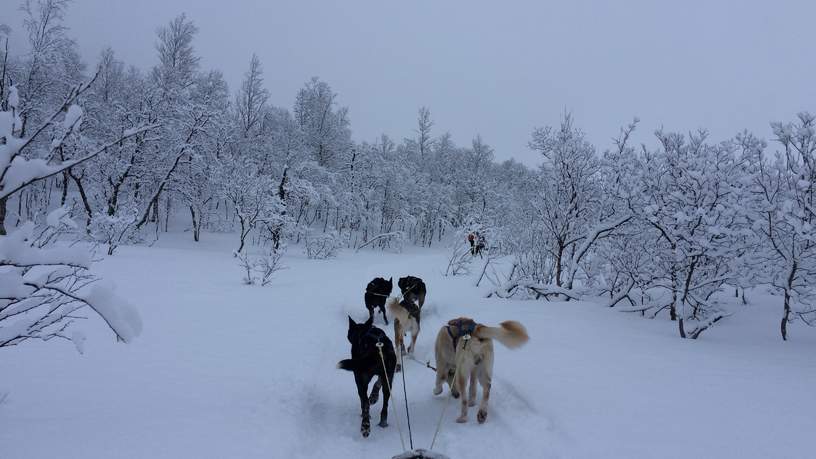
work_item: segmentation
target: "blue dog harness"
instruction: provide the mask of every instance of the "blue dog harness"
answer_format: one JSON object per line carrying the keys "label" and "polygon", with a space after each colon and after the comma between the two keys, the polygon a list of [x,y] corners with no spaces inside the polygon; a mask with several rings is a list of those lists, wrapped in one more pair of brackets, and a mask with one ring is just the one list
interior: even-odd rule
{"label": "blue dog harness", "polygon": [[[471,334],[475,331],[476,325],[475,321],[468,319],[457,319],[449,322],[446,326],[446,330],[453,342],[454,351],[456,350],[459,338],[462,336]],[[456,329],[457,333],[455,336],[452,331],[452,326]]]}

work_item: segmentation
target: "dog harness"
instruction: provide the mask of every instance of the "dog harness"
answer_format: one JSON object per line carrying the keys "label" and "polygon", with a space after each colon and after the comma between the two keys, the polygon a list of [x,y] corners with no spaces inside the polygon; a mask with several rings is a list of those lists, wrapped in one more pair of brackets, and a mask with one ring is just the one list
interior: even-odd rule
{"label": "dog harness", "polygon": [[358,343],[362,349],[368,351],[371,344],[375,344],[383,341],[383,338],[387,338],[384,332],[378,328],[372,326],[369,330],[358,338]]}
{"label": "dog harness", "polygon": [[[446,330],[453,342],[453,347],[456,351],[459,337],[466,335],[474,332],[477,324],[472,319],[457,319],[449,322],[446,326]],[[452,333],[452,326],[457,330],[457,334]]]}
{"label": "dog harness", "polygon": [[422,281],[420,279],[414,278],[413,282],[405,288],[406,289],[402,292],[404,297],[408,295],[413,289],[417,288]]}
{"label": "dog harness", "polygon": [[375,284],[372,280],[367,286],[365,292],[366,294],[370,294],[375,296],[386,297],[386,299],[389,295],[388,294],[384,294],[377,292],[372,291],[372,289],[377,288],[377,284]]}
{"label": "dog harness", "polygon": [[404,300],[400,302],[400,306],[407,310],[409,317],[414,317],[418,324],[420,321],[420,316],[421,310],[417,304],[411,301]]}

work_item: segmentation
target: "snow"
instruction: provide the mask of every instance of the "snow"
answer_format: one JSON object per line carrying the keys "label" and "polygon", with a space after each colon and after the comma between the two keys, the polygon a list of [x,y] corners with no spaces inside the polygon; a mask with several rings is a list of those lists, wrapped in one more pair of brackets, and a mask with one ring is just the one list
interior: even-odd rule
{"label": "snow", "polygon": [[19,96],[18,90],[17,90],[16,86],[11,86],[9,89],[8,100],[7,98],[7,103],[9,107],[16,110],[19,106],[20,101]]}
{"label": "snow", "polygon": [[[532,339],[525,347],[511,351],[497,345],[489,418],[483,426],[475,423],[475,407],[467,424],[455,424],[459,401],[450,401],[435,450],[455,458],[533,457],[538,458],[701,458],[809,458],[816,424],[814,329],[791,326],[792,340],[784,344],[778,337],[779,301],[755,290],[749,297],[751,304],[695,341],[678,339],[675,325],[665,320],[646,320],[603,307],[604,300],[566,303],[482,298],[491,288],[473,288],[473,277],[442,278],[448,250],[407,248],[404,254],[345,250],[331,260],[309,260],[296,248],[290,249],[284,263],[291,268],[278,274],[269,287],[242,286],[240,269],[231,254],[238,236],[205,234],[197,245],[188,234],[165,234],[153,247],[122,246],[117,254],[94,266],[96,273],[117,284],[117,293],[137,307],[144,324],[141,336],[128,345],[112,342],[109,330],[96,319],[74,325],[88,336],[82,356],[67,342],[34,342],[0,351],[0,394],[9,393],[0,410],[0,455],[4,458],[223,458],[334,457],[387,458],[402,453],[395,421],[405,412],[401,395],[385,429],[374,426],[368,440],[359,435],[359,406],[352,374],[335,368],[336,362],[350,355],[346,335],[347,314],[361,321],[367,314],[361,300],[366,283],[375,276],[419,275],[429,286],[416,358],[432,361],[435,332],[446,320],[463,314],[492,325],[511,318],[525,324]],[[434,374],[418,364],[406,361],[406,378],[415,448],[427,448],[448,395],[432,396]],[[114,298],[100,290],[96,299],[106,305]],[[401,374],[394,383],[394,393],[402,394]],[[372,410],[373,425],[378,421],[380,402]],[[136,328],[126,316],[115,319]]]}
{"label": "snow", "polygon": [[[3,188],[0,192],[0,196],[6,195],[21,186],[37,178],[47,176],[59,170],[58,166],[49,165],[47,161],[39,158],[30,159],[26,159],[21,156],[14,156],[10,166],[7,170],[2,184]],[[0,160],[5,160],[6,156],[0,156]],[[9,146],[14,146],[11,142]],[[14,142],[16,145],[19,141]]]}
{"label": "snow", "polygon": [[0,343],[4,343],[22,334],[38,321],[42,317],[31,315],[23,315],[21,319],[13,322],[9,325],[4,325],[4,327],[0,328]]}
{"label": "snow", "polygon": [[55,228],[61,226],[59,225],[64,224],[72,228],[77,228],[76,224],[70,217],[70,210],[66,207],[62,206],[55,209],[48,214],[46,219],[46,223],[50,226]]}
{"label": "snow", "polygon": [[82,108],[76,104],[72,104],[68,109],[62,124],[65,130],[74,130],[78,128],[83,112]]}
{"label": "snow", "polygon": [[130,342],[138,336],[142,330],[142,321],[136,309],[114,293],[114,287],[104,282],[102,282],[92,287],[90,293],[83,298],[110,326],[117,334],[122,339],[126,342]]}
{"label": "snow", "polygon": [[27,241],[32,237],[35,225],[31,222],[27,222],[14,230],[7,236],[0,239],[0,259],[14,263],[18,265],[29,266],[40,264],[54,265],[62,264],[86,267],[90,266],[90,255],[87,249],[80,247],[57,246],[45,248],[32,247]]}

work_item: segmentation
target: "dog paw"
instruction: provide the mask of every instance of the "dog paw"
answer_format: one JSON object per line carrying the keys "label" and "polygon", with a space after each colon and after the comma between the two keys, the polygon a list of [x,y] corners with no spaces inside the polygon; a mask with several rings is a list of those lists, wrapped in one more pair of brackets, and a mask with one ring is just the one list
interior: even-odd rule
{"label": "dog paw", "polygon": [[452,395],[454,399],[458,399],[460,395],[458,391],[454,389],[451,390],[451,395]]}
{"label": "dog paw", "polygon": [[378,402],[379,398],[379,392],[373,392],[369,397],[369,404],[372,405],[376,404]]}
{"label": "dog paw", "polygon": [[486,420],[488,414],[486,410],[479,410],[477,414],[477,420],[479,424],[483,424]]}
{"label": "dog paw", "polygon": [[370,433],[370,423],[369,419],[365,418],[364,419],[361,425],[361,433],[364,438],[368,437]]}
{"label": "dog paw", "polygon": [[475,406],[476,405],[476,401],[475,399],[473,400],[468,400],[468,406],[471,407]]}
{"label": "dog paw", "polygon": [[401,366],[400,364],[396,364],[395,369],[395,373],[397,373],[401,372]]}
{"label": "dog paw", "polygon": [[456,419],[457,424],[458,423],[466,423],[467,421],[467,417],[465,416],[461,416]]}
{"label": "dog paw", "polygon": [[383,419],[384,420],[380,420],[380,422],[378,424],[379,427],[384,428],[388,426],[388,425],[387,421]]}
{"label": "dog paw", "polygon": [[433,389],[433,393],[434,395],[438,395],[442,393],[443,390],[441,386],[438,386]]}

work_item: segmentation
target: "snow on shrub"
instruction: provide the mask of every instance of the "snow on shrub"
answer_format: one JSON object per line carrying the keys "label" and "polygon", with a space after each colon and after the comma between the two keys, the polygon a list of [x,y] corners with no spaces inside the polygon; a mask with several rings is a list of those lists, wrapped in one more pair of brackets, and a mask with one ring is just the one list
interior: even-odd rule
{"label": "snow on shrub", "polygon": [[135,209],[129,212],[122,210],[116,215],[110,215],[101,212],[96,214],[91,222],[90,233],[93,239],[108,246],[107,255],[113,255],[118,246],[123,243],[139,242],[140,240],[137,228],[138,215]]}
{"label": "snow on shrub", "polygon": [[266,287],[271,281],[277,272],[287,268],[282,264],[282,259],[286,249],[286,245],[281,245],[276,249],[272,248],[267,250],[260,255],[252,256],[245,252],[236,253],[240,266],[244,272],[243,283],[247,285],[252,285],[259,284]]}
{"label": "snow on shrub", "polygon": [[309,259],[325,259],[335,257],[338,251],[342,246],[343,242],[339,235],[335,232],[326,233],[316,235],[307,232],[305,244],[305,253]]}
{"label": "snow on shrub", "polygon": [[30,339],[49,340],[53,338],[60,338],[72,341],[81,353],[85,336],[78,332],[66,333],[69,326],[80,317],[82,310],[90,309],[98,314],[121,341],[129,342],[141,332],[141,322],[135,310],[114,294],[111,288],[98,283],[99,279],[90,272],[91,260],[87,250],[77,246],[70,247],[60,242],[60,236],[70,234],[75,225],[56,213],[63,213],[61,208],[50,214],[47,220],[51,225],[40,226],[27,222],[8,235],[0,237],[0,331],[0,347],[16,345]]}
{"label": "snow on shrub", "polygon": [[376,247],[384,251],[390,251],[394,253],[400,253],[403,251],[407,237],[404,231],[394,231],[392,232],[384,233],[380,234],[359,245],[355,250],[358,251],[366,247]]}

